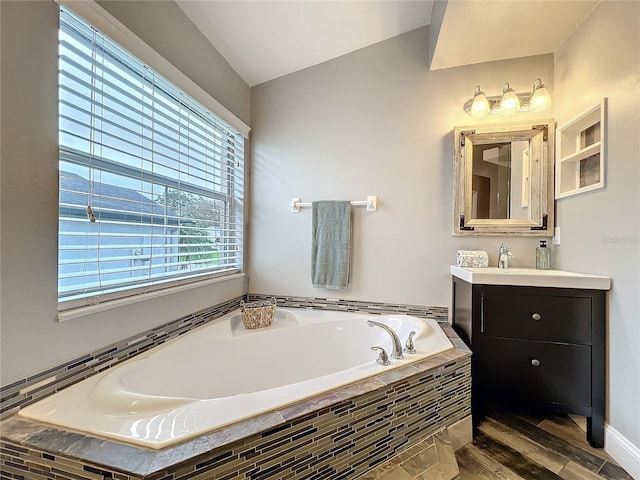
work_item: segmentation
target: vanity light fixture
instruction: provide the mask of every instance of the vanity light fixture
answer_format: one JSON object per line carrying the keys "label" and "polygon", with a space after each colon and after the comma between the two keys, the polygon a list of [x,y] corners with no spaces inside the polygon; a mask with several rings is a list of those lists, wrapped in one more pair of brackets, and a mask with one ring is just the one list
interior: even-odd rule
{"label": "vanity light fixture", "polygon": [[550,95],[546,88],[539,78],[534,81],[532,95],[530,101],[530,111],[535,112],[539,112],[544,111],[549,109],[551,105],[551,100]]}
{"label": "vanity light fixture", "polygon": [[472,100],[470,107],[470,115],[475,118],[485,116],[489,113],[491,108],[489,102],[486,97],[484,92],[480,90],[479,84],[477,85],[474,91],[474,96]]}
{"label": "vanity light fixture", "polygon": [[487,97],[483,91],[481,91],[479,85],[475,87],[473,98],[468,99],[465,103],[463,107],[466,112],[473,117],[477,118],[492,114],[498,114],[509,115],[518,112],[541,112],[547,110],[551,107],[551,101],[549,93],[542,81],[539,78],[534,81],[532,93],[516,93],[507,81],[503,86],[502,95]]}
{"label": "vanity light fixture", "polygon": [[510,86],[508,81],[503,86],[503,93],[502,98],[500,104],[500,113],[504,115],[510,115],[515,113],[519,111],[521,105],[520,100],[514,90]]}

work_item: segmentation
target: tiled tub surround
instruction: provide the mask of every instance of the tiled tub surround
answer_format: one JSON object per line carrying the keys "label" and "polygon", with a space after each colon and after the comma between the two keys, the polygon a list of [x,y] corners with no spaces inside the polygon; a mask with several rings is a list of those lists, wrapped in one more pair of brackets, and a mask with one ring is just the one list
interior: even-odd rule
{"label": "tiled tub surround", "polygon": [[13,417],[2,423],[2,472],[8,478],[100,478],[165,478],[169,479],[224,478],[353,478],[394,456],[399,451],[432,435],[444,427],[454,424],[466,424],[470,414],[470,352],[444,322],[443,327],[455,345],[456,349],[279,410],[265,414],[163,450],[155,451],[96,438]]}
{"label": "tiled tub surround", "polygon": [[259,417],[163,450],[150,450],[90,437],[23,420],[15,416],[3,423],[3,472],[32,479],[54,478],[185,479],[237,478],[260,479],[268,478],[319,479],[355,478],[391,458],[397,453],[470,415],[470,370],[469,353],[457,349],[420,362]]}

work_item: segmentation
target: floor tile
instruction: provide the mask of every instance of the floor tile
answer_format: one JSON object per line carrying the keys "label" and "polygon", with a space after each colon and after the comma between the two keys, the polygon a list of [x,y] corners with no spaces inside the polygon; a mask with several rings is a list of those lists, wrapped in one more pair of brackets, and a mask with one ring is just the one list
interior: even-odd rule
{"label": "floor tile", "polygon": [[479,427],[480,431],[494,439],[510,446],[551,471],[555,473],[559,473],[569,461],[569,459],[537,443],[525,436],[492,419],[486,418]]}
{"label": "floor tile", "polygon": [[559,472],[559,476],[565,480],[602,480],[602,477],[595,473],[591,472],[580,466],[572,462],[570,462]]}
{"label": "floor tile", "polygon": [[434,466],[438,461],[438,457],[435,444],[410,458],[401,464],[402,467],[412,478],[419,475],[426,470],[427,470]]}
{"label": "floor tile", "polygon": [[454,453],[448,433],[444,431],[406,450],[396,457],[360,478],[366,480],[545,480],[634,480],[601,449],[595,449],[589,445],[579,424],[581,419],[573,419],[566,415],[542,414],[515,414],[500,412],[490,414],[482,420],[474,432],[474,440]]}
{"label": "floor tile", "polygon": [[502,423],[539,444],[559,454],[564,456],[592,472],[598,472],[604,463],[603,459],[544,430],[522,419],[517,416],[504,413],[492,413],[490,418]]}
{"label": "floor tile", "polygon": [[484,480],[465,467],[463,465],[459,464],[459,479],[457,480]]}
{"label": "floor tile", "polygon": [[526,456],[509,446],[495,440],[480,431],[476,435],[473,443],[494,459],[504,465],[508,465],[509,469],[515,472],[528,480],[560,480],[561,477],[530,459]]}
{"label": "floor tile", "polygon": [[602,468],[598,473],[603,479],[612,480],[633,480],[633,478],[623,469],[619,466],[610,462],[605,462]]}
{"label": "floor tile", "polygon": [[457,451],[456,454],[458,464],[474,474],[481,480],[494,480],[498,478],[505,480],[524,480],[522,477],[484,453],[481,449],[472,444],[470,444]]}
{"label": "floor tile", "polygon": [[539,423],[538,427],[581,448],[602,459],[612,461],[611,457],[603,449],[591,447],[586,439],[586,433],[571,419],[567,417],[557,415],[553,415]]}
{"label": "floor tile", "polygon": [[379,477],[377,477],[377,480],[412,480],[412,476],[407,473],[402,467],[398,466]]}

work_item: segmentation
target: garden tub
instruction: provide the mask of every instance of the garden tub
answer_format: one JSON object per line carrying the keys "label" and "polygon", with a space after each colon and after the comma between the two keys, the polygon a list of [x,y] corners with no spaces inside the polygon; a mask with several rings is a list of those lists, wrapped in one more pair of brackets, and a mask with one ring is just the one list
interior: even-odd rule
{"label": "garden tub", "polygon": [[[59,392],[19,411],[21,416],[102,437],[155,449],[167,447],[249,418],[358,381],[454,348],[435,319],[422,319],[406,315],[376,315],[318,310],[278,309],[271,326],[257,329],[245,329],[239,310],[231,313]],[[416,354],[405,354],[404,359],[392,359],[389,366],[377,364],[378,352],[370,350],[372,346],[381,346],[392,356],[392,338],[383,328],[367,326],[368,319],[382,323],[393,329],[404,343],[413,330]]]}

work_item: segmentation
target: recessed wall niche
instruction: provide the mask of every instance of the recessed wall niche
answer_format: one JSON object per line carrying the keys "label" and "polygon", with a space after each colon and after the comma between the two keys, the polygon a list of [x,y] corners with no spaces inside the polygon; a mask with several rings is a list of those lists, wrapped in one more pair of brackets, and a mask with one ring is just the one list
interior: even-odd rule
{"label": "recessed wall niche", "polygon": [[597,189],[604,188],[605,167],[606,115],[607,98],[604,98],[601,103],[571,120],[557,130],[556,179],[556,199],[561,198]]}

